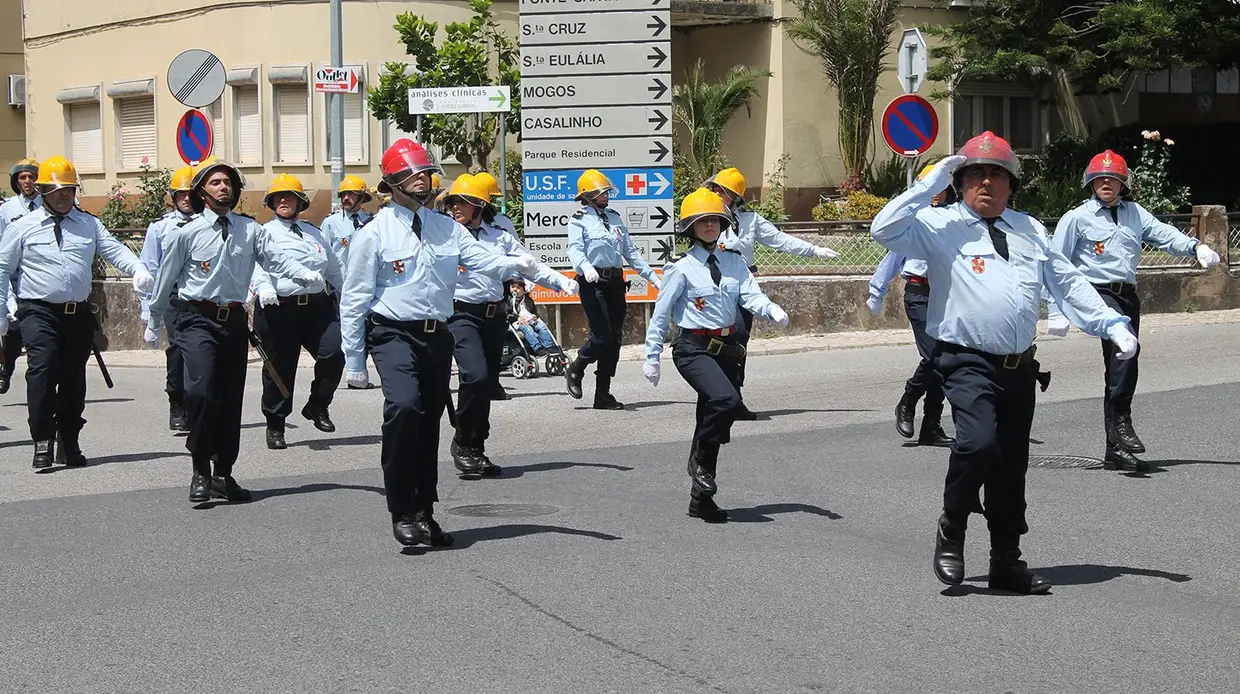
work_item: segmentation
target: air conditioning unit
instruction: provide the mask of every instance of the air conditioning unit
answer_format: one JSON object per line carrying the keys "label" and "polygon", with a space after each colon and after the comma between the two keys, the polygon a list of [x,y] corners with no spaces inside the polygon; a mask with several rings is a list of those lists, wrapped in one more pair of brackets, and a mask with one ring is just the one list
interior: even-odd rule
{"label": "air conditioning unit", "polygon": [[25,75],[10,74],[8,77],[9,106],[24,106],[26,103],[26,80]]}

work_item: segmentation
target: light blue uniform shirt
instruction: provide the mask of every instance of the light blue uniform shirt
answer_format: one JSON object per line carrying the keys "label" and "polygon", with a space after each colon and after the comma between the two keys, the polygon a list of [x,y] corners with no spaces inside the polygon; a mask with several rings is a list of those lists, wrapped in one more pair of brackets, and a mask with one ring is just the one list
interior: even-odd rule
{"label": "light blue uniform shirt", "polygon": [[324,236],[331,244],[332,248],[339,260],[342,268],[346,268],[348,261],[349,245],[357,228],[369,222],[374,216],[358,208],[351,213],[346,213],[342,208],[323,219],[321,228]]}
{"label": "light blue uniform shirt", "polygon": [[[297,230],[301,232],[300,238],[292,229],[293,220],[284,220],[277,216],[262,226],[270,241],[282,255],[295,261],[306,268],[320,273],[330,287],[338,293],[343,285],[342,269],[338,258],[321,230],[308,222],[296,220]],[[317,294],[323,291],[324,287],[317,285],[308,285],[278,274],[273,275],[256,265],[253,272],[250,289],[256,294],[265,287],[274,287],[277,295],[283,297],[307,294]]]}
{"label": "light blue uniform shirt", "polygon": [[[461,266],[454,294],[454,300],[467,303],[476,304],[496,302],[502,300],[505,290],[504,283],[487,274]],[[503,256],[518,256],[531,255],[516,237],[501,228],[483,223],[475,235],[467,227],[467,231],[472,236],[491,253]],[[538,263],[534,274],[531,278],[536,284],[559,291],[562,275],[542,263]],[[520,276],[514,273],[505,279],[514,279]]]}
{"label": "light blue uniform shirt", "polygon": [[[149,273],[153,276],[157,274],[159,266],[167,247],[169,234],[181,223],[192,218],[192,214],[186,215],[176,210],[171,210],[150,224],[145,234],[139,258]],[[140,317],[144,322],[149,320],[149,305],[152,294],[145,292],[138,292],[140,304]]]}
{"label": "light blue uniform shirt", "polygon": [[1111,211],[1095,197],[1086,201],[1066,214],[1059,220],[1051,244],[1071,261],[1090,282],[1100,284],[1115,282],[1135,284],[1137,268],[1141,255],[1143,242],[1174,255],[1194,256],[1199,241],[1184,234],[1174,227],[1159,220],[1137,203],[1130,201],[1121,201],[1116,207],[1117,221],[1113,221]]}
{"label": "light blue uniform shirt", "polygon": [[0,236],[2,236],[7,227],[30,212],[42,208],[42,198],[37,192],[33,199],[28,199],[19,194],[4,200],[0,205]]}
{"label": "light blue uniform shirt", "polygon": [[1105,305],[1092,285],[1058,250],[1050,246],[1044,226],[1026,214],[1004,209],[995,226],[1007,234],[1009,261],[998,255],[990,238],[986,222],[961,201],[945,207],[931,207],[930,200],[937,191],[929,190],[929,177],[888,203],[872,222],[872,236],[878,243],[899,254],[926,259],[931,287],[927,320],[927,334],[942,341],[1000,355],[1024,352],[1034,343],[1043,285],[1080,329],[1094,336],[1105,336],[1111,327],[1129,320]]}
{"label": "light blue uniform shirt", "polygon": [[903,274],[906,278],[911,276],[926,277],[927,267],[924,260],[909,258],[890,250],[880,262],[869,283],[869,296],[882,301],[886,295],[890,284],[897,274]]}
{"label": "light blue uniform shirt", "polygon": [[[340,307],[343,345],[349,371],[363,371],[365,367],[364,346],[366,316],[373,312],[395,321],[446,320],[454,313],[453,300],[460,266],[489,275],[499,281],[517,274],[516,260],[491,251],[472,237],[466,229],[447,216],[424,207],[415,212],[395,203],[381,210],[371,222],[354,234]],[[421,238],[414,234],[412,225],[415,214],[421,221]]]}
{"label": "light blue uniform shirt", "polygon": [[170,234],[152,295],[148,327],[155,331],[160,328],[174,287],[179,298],[188,301],[209,301],[219,304],[246,302],[256,261],[268,270],[291,278],[307,269],[299,263],[284,255],[262,227],[253,218],[232,212],[226,215],[229,222],[227,241],[222,238],[220,217],[208,208],[183,227],[177,228]]}
{"label": "light blue uniform shirt", "polygon": [[496,212],[492,225],[500,228],[512,235],[512,236],[517,237],[517,233],[513,222],[507,215]]}
{"label": "light blue uniform shirt", "polygon": [[735,211],[736,223],[735,228],[730,228],[724,231],[719,240],[719,246],[724,249],[735,250],[740,252],[747,266],[754,266],[755,245],[759,243],[781,252],[808,257],[813,256],[816,249],[815,245],[779,230],[770,222],[755,212],[742,208]]}
{"label": "light blue uniform shirt", "polygon": [[670,320],[683,329],[722,329],[738,325],[738,304],[753,313],[770,319],[771,301],[760,289],[743,258],[739,253],[718,249],[714,253],[721,276],[720,284],[715,286],[706,259],[712,254],[695,242],[689,251],[674,263],[664,268],[663,286],[658,295],[647,330],[645,349],[647,361],[658,361]]}
{"label": "light blue uniform shirt", "polygon": [[631,267],[650,282],[654,282],[656,274],[641,256],[619,214],[611,208],[605,208],[606,221],[591,207],[583,206],[569,218],[567,252],[572,267],[583,274],[587,267],[598,268],[622,268],[626,258]]}
{"label": "light blue uniform shirt", "polygon": [[[55,237],[53,217],[43,207],[25,215],[6,230],[0,244],[0,277],[16,276],[16,291],[18,299],[35,299],[53,303],[77,302],[88,300],[92,287],[92,263],[97,253],[125,274],[132,276],[142,267],[136,255],[110,233],[96,217],[75,208],[61,219],[62,242],[59,246]],[[0,298],[7,304],[11,283],[0,281]]]}

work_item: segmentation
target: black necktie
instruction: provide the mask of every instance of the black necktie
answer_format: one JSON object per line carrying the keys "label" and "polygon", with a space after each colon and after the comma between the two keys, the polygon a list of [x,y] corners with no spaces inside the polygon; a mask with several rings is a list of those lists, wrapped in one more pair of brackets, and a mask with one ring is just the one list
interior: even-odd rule
{"label": "black necktie", "polygon": [[36,209],[36,205],[34,201],[30,199],[29,204],[29,208],[28,206],[29,211],[33,211]]}
{"label": "black necktie", "polygon": [[607,213],[606,208],[602,210],[598,211],[598,215],[604,226],[606,230],[610,231],[610,225],[607,217]]}
{"label": "black necktie", "polygon": [[1112,217],[1113,223],[1118,224],[1118,205],[1109,208]]}
{"label": "black necktie", "polygon": [[422,222],[419,216],[415,213],[413,216],[412,224],[411,225],[413,233],[421,240],[422,236]]}
{"label": "black necktie", "polygon": [[361,223],[358,214],[354,213],[352,216],[352,222],[355,230],[361,227]]}
{"label": "black necktie", "polygon": [[290,230],[300,238],[304,236],[303,235],[297,223],[293,222],[290,226]]}
{"label": "black necktie", "polygon": [[221,226],[221,236],[222,240],[227,241],[229,232],[229,227],[230,223],[227,217],[219,217],[218,220]]}
{"label": "black necktie", "polygon": [[58,247],[62,246],[63,236],[61,224],[63,218],[59,216],[53,216],[54,224],[54,233],[58,246]]}
{"label": "black necktie", "polygon": [[716,286],[719,286],[721,281],[721,272],[718,266],[716,256],[712,254],[707,257],[707,264],[712,280]]}
{"label": "black necktie", "polygon": [[478,240],[481,229],[480,227],[467,227],[468,230],[475,239]]}
{"label": "black necktie", "polygon": [[1008,245],[1005,232],[997,228],[995,224],[996,218],[989,218],[985,220],[988,224],[990,237],[997,253],[1005,260],[1009,259]]}

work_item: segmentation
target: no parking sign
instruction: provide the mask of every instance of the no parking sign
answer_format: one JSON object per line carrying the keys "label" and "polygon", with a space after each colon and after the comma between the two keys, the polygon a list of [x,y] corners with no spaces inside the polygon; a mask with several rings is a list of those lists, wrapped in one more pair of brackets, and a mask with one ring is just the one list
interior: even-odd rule
{"label": "no parking sign", "polygon": [[885,109],[881,120],[883,137],[886,143],[896,154],[908,157],[915,157],[928,151],[937,137],[939,125],[937,115],[932,105],[925,99],[913,94],[905,94],[893,100]]}
{"label": "no parking sign", "polygon": [[213,135],[210,121],[206,115],[197,110],[189,110],[182,117],[177,127],[176,135],[177,147],[179,155],[186,164],[194,165],[205,160],[211,153],[213,146]]}

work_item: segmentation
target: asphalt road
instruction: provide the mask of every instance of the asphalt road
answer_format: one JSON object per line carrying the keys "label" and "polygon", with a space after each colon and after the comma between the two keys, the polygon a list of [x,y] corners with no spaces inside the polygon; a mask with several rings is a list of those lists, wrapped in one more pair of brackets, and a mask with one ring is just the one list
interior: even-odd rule
{"label": "asphalt road", "polygon": [[[734,522],[714,527],[688,518],[684,462],[692,419],[691,392],[667,362],[664,384],[650,389],[635,363],[622,363],[616,395],[632,405],[626,413],[597,413],[562,394],[560,379],[504,380],[514,398],[496,405],[490,456],[507,469],[502,479],[462,483],[441,445],[439,520],[458,539],[455,549],[403,554],[391,536],[378,465],[379,391],[341,391],[332,409],[339,431],[329,436],[293,419],[286,452],[264,449],[256,367],[251,369],[238,478],[257,493],[251,505],[195,508],[185,499],[191,470],[182,440],[169,434],[159,368],[115,368],[116,389],[107,391],[93,370],[83,447],[95,464],[85,469],[32,472],[21,385],[0,400],[0,692],[1233,692],[1240,688],[1240,562],[1236,557],[1240,497],[1238,324],[1174,327],[1146,335],[1135,419],[1156,468],[1144,477],[1080,468],[1031,468],[1026,559],[1056,585],[1050,596],[1021,597],[987,591],[985,522],[975,516],[966,555],[969,579],[963,589],[946,591],[932,576],[930,558],[947,452],[903,446],[892,425],[891,410],[916,357],[911,347],[888,347],[754,358],[745,397],[765,420],[739,424],[721,456],[719,497]],[[1097,342],[1076,334],[1065,339],[1041,339],[1039,357],[1055,374],[1050,391],[1041,395],[1033,435],[1035,456],[1102,456],[1101,371]],[[302,370],[296,410],[304,399],[308,371]]]}

